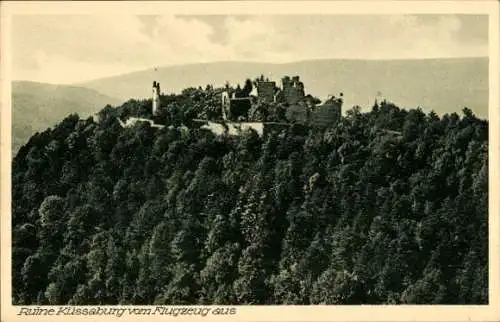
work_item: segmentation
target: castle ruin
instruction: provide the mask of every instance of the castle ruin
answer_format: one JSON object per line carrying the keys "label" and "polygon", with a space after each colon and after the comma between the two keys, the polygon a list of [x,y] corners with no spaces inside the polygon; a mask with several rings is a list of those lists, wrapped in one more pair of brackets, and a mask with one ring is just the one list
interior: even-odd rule
{"label": "castle ruin", "polygon": [[[252,129],[262,136],[266,129],[287,126],[296,123],[309,124],[322,127],[334,125],[341,118],[342,92],[339,99],[334,96],[322,102],[310,94],[306,95],[304,85],[298,76],[291,77],[287,76],[283,77],[281,88],[276,86],[276,82],[265,79],[262,75],[253,82],[247,79],[244,89],[238,85],[236,89],[231,89],[228,83],[220,93],[221,119],[195,119],[191,121],[206,123],[201,128],[206,128],[217,134],[238,135],[247,130]],[[158,116],[160,107],[160,83],[154,80],[152,88],[152,116]],[[165,125],[157,124],[152,120],[132,117],[124,122],[119,120],[121,127],[130,127],[141,122],[146,122],[156,128],[163,128]],[[268,108],[279,110],[272,119],[267,119]],[[263,114],[254,118],[256,111]],[[275,102],[275,106],[265,105]]]}
{"label": "castle ruin", "polygon": [[290,77],[286,76],[282,78],[282,88],[276,87],[276,82],[265,79],[262,75],[253,83],[256,88],[256,96],[251,95],[249,90],[243,91],[239,85],[232,93],[231,99],[229,95],[230,88],[227,83],[226,90],[222,92],[222,117],[224,121],[235,122],[255,122],[248,114],[251,109],[256,107],[260,103],[274,103],[278,104],[285,109],[286,122],[293,123],[297,122],[314,124],[320,126],[326,126],[333,124],[339,120],[341,116],[342,98],[342,92],[339,98],[333,97],[326,100],[321,104],[319,99],[315,98],[311,94],[306,95],[304,83],[300,80],[299,76]]}

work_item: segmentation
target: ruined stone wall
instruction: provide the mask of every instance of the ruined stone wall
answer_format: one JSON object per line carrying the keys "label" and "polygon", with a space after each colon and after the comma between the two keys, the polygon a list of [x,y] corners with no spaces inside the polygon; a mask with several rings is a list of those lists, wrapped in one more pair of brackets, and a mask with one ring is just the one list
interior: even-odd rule
{"label": "ruined stone wall", "polygon": [[258,81],[257,84],[257,95],[259,99],[265,102],[273,102],[274,100],[274,96],[276,85],[276,83],[272,81]]}
{"label": "ruined stone wall", "polygon": [[305,95],[304,84],[300,80],[298,76],[291,77],[293,78],[285,77],[282,80],[282,89],[285,101],[287,103],[290,105],[295,105],[302,101]]}
{"label": "ruined stone wall", "polygon": [[290,87],[283,91],[285,92],[284,93],[286,102],[290,105],[295,105],[299,103],[304,97],[304,92],[300,88],[294,87]]}
{"label": "ruined stone wall", "polygon": [[330,102],[316,107],[311,114],[311,122],[316,125],[321,126],[328,126],[336,123],[340,120],[341,116],[341,105],[333,102]]}

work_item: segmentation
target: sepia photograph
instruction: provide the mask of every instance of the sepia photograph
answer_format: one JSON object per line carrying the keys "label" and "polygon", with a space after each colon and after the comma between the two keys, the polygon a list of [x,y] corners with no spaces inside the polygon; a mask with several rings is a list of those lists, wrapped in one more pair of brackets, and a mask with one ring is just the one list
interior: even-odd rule
{"label": "sepia photograph", "polygon": [[218,305],[234,311],[239,307],[296,307],[446,305],[487,307],[492,304],[491,238],[491,201],[491,173],[492,138],[489,120],[498,117],[498,105],[492,106],[491,67],[499,64],[492,57],[491,26],[498,26],[498,11],[366,12],[328,10],[281,12],[274,10],[280,2],[245,4],[255,10],[227,10],[239,2],[214,2],[221,10],[170,10],[120,12],[75,10],[23,13],[19,6],[8,13],[8,53],[2,50],[2,66],[9,64],[2,80],[2,104],[2,189],[2,227],[2,302],[18,309],[16,319],[33,315],[85,315],[118,313],[121,307],[151,307],[150,315],[159,315],[177,305],[201,316]]}

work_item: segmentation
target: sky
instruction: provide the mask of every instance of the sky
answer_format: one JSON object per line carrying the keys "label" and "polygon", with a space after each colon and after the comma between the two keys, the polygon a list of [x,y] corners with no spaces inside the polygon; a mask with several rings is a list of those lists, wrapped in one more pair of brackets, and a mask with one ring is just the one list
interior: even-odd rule
{"label": "sky", "polygon": [[12,79],[17,80],[27,80],[58,84],[76,83],[155,67],[219,61],[247,61],[277,63],[317,59],[408,59],[488,56],[488,15],[447,15],[252,15],[169,16],[135,15],[17,15],[12,17]]}

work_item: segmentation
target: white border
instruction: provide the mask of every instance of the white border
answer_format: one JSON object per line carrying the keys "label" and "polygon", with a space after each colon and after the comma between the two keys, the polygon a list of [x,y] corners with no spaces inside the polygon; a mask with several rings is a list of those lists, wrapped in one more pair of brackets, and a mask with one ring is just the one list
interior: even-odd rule
{"label": "white border", "polygon": [[[2,1],[1,6],[1,108],[0,112],[1,154],[0,167],[1,183],[0,189],[1,221],[1,256],[2,260],[1,281],[1,295],[2,321],[18,321],[28,319],[17,315],[16,308],[11,305],[11,268],[10,211],[11,203],[10,172],[11,161],[10,56],[10,16],[14,14],[95,14],[99,13],[114,14],[128,13],[143,14],[294,14],[384,14],[419,13],[424,14],[469,13],[489,15],[489,96],[489,161],[489,186],[489,253],[490,257],[489,284],[490,300],[489,305],[477,306],[326,306],[238,306],[238,315],[226,318],[247,321],[500,321],[500,290],[499,279],[500,230],[498,190],[500,175],[498,171],[500,146],[499,101],[499,3],[495,1],[294,1],[230,1],[210,2],[206,1],[190,2],[23,2],[10,2]],[[62,316],[36,316],[37,321],[50,321],[69,318]],[[148,320],[161,320],[172,317],[158,316],[129,317],[124,316],[119,319],[144,318]],[[71,320],[87,320],[96,318],[84,317],[72,317]],[[209,315],[202,319],[217,320],[222,319]],[[176,317],[187,321],[193,317]]]}

